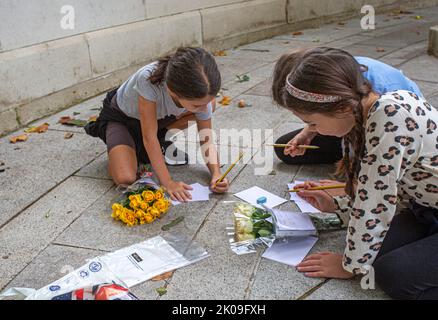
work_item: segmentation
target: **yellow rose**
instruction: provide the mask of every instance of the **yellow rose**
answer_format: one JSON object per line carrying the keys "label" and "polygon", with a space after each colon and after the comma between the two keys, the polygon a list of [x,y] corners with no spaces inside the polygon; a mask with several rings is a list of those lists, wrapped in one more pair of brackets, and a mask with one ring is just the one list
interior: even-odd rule
{"label": "yellow rose", "polygon": [[123,213],[123,219],[122,221],[126,223],[128,226],[132,226],[136,224],[135,214],[134,211],[124,208],[126,209]]}
{"label": "yellow rose", "polygon": [[151,208],[148,208],[147,213],[148,214],[155,218],[158,217],[159,217],[160,213],[160,212],[157,208],[153,207],[149,207]]}
{"label": "yellow rose", "polygon": [[116,204],[115,202],[112,206],[113,211],[117,210],[121,210],[123,207],[121,204],[116,202]]}
{"label": "yellow rose", "polygon": [[143,211],[147,211],[147,210],[149,207],[148,203],[144,201],[142,201],[140,205],[140,207]]}
{"label": "yellow rose", "polygon": [[146,190],[145,192],[144,190],[142,194],[144,201],[149,202],[153,201],[155,197],[154,192],[149,190]]}
{"label": "yellow rose", "polygon": [[164,195],[162,191],[160,189],[156,191],[155,194],[155,200],[158,200],[163,199]]}
{"label": "yellow rose", "polygon": [[139,207],[140,203],[140,202],[136,196],[137,195],[131,195],[130,197],[129,195],[130,204],[129,204],[131,208],[135,209]]}
{"label": "yellow rose", "polygon": [[159,213],[164,213],[168,210],[169,204],[169,202],[168,201],[164,199],[160,199],[155,202],[153,206],[161,212]]}
{"label": "yellow rose", "polygon": [[151,223],[155,220],[154,216],[150,214],[146,214],[144,218],[146,222],[146,223],[150,224]]}
{"label": "yellow rose", "polygon": [[135,216],[137,219],[141,219],[146,213],[142,210],[136,210],[135,212]]}

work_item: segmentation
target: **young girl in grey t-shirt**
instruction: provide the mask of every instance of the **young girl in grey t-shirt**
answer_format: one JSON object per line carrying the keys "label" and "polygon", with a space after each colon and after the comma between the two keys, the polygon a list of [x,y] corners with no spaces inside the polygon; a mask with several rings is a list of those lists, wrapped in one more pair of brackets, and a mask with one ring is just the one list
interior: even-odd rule
{"label": "young girl in grey t-shirt", "polygon": [[191,187],[183,182],[173,180],[165,164],[177,164],[171,153],[165,151],[172,144],[164,139],[168,129],[185,129],[190,121],[196,121],[198,130],[203,132],[201,136],[205,138],[201,142],[202,150],[208,150],[203,156],[211,175],[211,188],[213,192],[222,193],[228,191],[229,183],[226,178],[219,183],[215,182],[221,177],[220,166],[216,148],[212,142],[212,126],[211,117],[215,103],[214,99],[221,87],[221,76],[213,56],[201,48],[179,48],[176,52],[140,69],[127,80],[116,90],[109,92],[104,102],[104,107],[96,122],[86,128],[87,133],[101,138],[107,145],[109,161],[109,172],[116,184],[130,184],[137,179],[137,163],[150,163],[161,184],[167,191],[173,200],[187,201],[191,198],[190,191]]}

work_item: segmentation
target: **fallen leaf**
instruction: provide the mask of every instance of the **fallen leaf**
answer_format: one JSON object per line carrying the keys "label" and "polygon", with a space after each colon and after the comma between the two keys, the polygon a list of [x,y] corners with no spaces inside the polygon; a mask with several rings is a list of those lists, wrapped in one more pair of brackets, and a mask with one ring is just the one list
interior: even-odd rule
{"label": "fallen leaf", "polygon": [[73,119],[69,116],[65,116],[61,117],[58,121],[59,122],[57,123],[66,124],[71,120]]}
{"label": "fallen leaf", "polygon": [[311,41],[313,42],[320,42],[320,39],[315,39],[313,40]]}
{"label": "fallen leaf", "polygon": [[383,48],[380,47],[376,48],[376,52],[383,52],[387,51]]}
{"label": "fallen leaf", "polygon": [[167,293],[167,289],[164,287],[160,287],[155,289],[156,291],[159,295],[160,296],[161,296]]}
{"label": "fallen leaf", "polygon": [[88,121],[91,122],[95,122],[96,121],[98,116],[96,115],[89,117]]}
{"label": "fallen leaf", "polygon": [[87,123],[87,121],[85,120],[75,119],[68,116],[63,116],[65,117],[61,117],[58,122],[65,125],[76,126],[80,127],[84,127]]}
{"label": "fallen leaf", "polygon": [[2,161],[0,161],[0,166],[2,166],[6,164]]}
{"label": "fallen leaf", "polygon": [[51,210],[52,209],[48,210],[49,211],[45,214],[45,218],[49,218]]}
{"label": "fallen leaf", "polygon": [[70,132],[66,132],[64,136],[64,139],[68,139],[72,138],[74,134]]}
{"label": "fallen leaf", "polygon": [[28,139],[28,135],[27,134],[24,134],[16,136],[10,138],[10,143],[16,144],[14,143],[18,142],[23,142],[27,140]]}
{"label": "fallen leaf", "polygon": [[166,272],[160,275],[154,277],[149,280],[153,281],[157,281],[166,280],[172,276],[174,272],[175,271],[168,271],[170,272]]}
{"label": "fallen leaf", "polygon": [[229,105],[231,102],[231,97],[227,96],[223,96],[221,100],[218,102],[222,105]]}
{"label": "fallen leaf", "polygon": [[276,175],[276,171],[274,170],[273,170],[267,175]]}
{"label": "fallen leaf", "polygon": [[238,75],[235,76],[238,78],[237,82],[242,83],[242,82],[246,82],[250,80],[250,77],[249,76],[245,74],[245,75],[240,76]]}
{"label": "fallen leaf", "polygon": [[169,223],[162,226],[160,230],[167,231],[171,228],[175,226],[184,220],[184,216],[181,216],[173,220]]}
{"label": "fallen leaf", "polygon": [[79,112],[73,112],[74,117],[75,115],[79,115],[81,113]]}
{"label": "fallen leaf", "polygon": [[102,107],[94,107],[96,108],[92,108],[89,110],[94,111],[101,111],[102,109]]}
{"label": "fallen leaf", "polygon": [[224,50],[219,50],[217,51],[216,51],[212,54],[215,56],[227,56],[227,52]]}
{"label": "fallen leaf", "polygon": [[41,125],[36,127],[30,127],[27,129],[23,131],[26,133],[43,133],[47,131],[49,126],[49,124],[47,123],[45,123]]}
{"label": "fallen leaf", "polygon": [[418,15],[414,17],[416,18],[414,19],[419,20],[423,18],[423,17]]}
{"label": "fallen leaf", "polygon": [[298,32],[293,32],[292,35],[294,36],[298,36],[303,35],[303,32],[301,31],[296,31]]}
{"label": "fallen leaf", "polygon": [[343,26],[347,23],[344,22],[338,22],[338,25]]}

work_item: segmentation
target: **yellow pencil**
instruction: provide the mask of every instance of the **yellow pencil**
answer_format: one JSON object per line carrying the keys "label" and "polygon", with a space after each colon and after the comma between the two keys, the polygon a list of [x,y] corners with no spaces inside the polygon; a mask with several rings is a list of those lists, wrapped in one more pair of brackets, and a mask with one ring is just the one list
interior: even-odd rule
{"label": "yellow pencil", "polygon": [[344,184],[340,184],[338,185],[322,186],[305,189],[304,188],[296,189],[291,189],[287,191],[289,192],[308,191],[317,190],[335,189],[340,188],[344,188],[347,186]]}
{"label": "yellow pencil", "polygon": [[221,177],[221,178],[216,181],[213,187],[214,188],[216,187],[217,183],[220,183],[227,175],[232,169],[240,160],[243,157],[244,153],[245,152],[240,152],[239,155],[238,159],[232,164],[231,165]]}
{"label": "yellow pencil", "polygon": [[[296,147],[306,149],[319,149],[319,147],[318,146],[306,145],[299,145]],[[280,147],[286,147],[290,145],[286,144],[267,144],[267,146]]]}

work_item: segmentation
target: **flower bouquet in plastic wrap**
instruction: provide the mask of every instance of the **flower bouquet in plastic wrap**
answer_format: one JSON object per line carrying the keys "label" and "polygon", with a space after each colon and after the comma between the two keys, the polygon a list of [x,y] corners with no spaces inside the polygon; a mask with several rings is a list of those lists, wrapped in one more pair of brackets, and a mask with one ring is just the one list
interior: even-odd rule
{"label": "flower bouquet in plastic wrap", "polygon": [[269,208],[264,205],[267,198],[263,197],[257,200],[258,204],[263,208],[256,207],[250,204],[239,202],[235,203],[232,213],[233,221],[233,226],[228,227],[230,239],[230,244],[231,248],[235,253],[240,254],[255,252],[260,247],[269,247],[277,240],[282,241],[294,237],[318,236],[318,233],[312,220],[308,215],[298,212],[278,210]]}
{"label": "flower bouquet in plastic wrap", "polygon": [[168,212],[171,203],[170,199],[163,188],[162,188],[154,181],[152,172],[145,172],[139,180],[128,186],[119,185],[116,189],[123,194],[112,203],[112,216],[115,220],[119,220],[129,226],[149,224]]}
{"label": "flower bouquet in plastic wrap", "polygon": [[240,254],[255,252],[259,247],[270,246],[275,239],[274,234],[274,226],[272,222],[272,215],[267,211],[242,202],[236,202],[233,207],[232,216],[234,225],[227,227],[231,248],[235,253]]}

